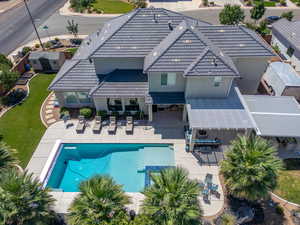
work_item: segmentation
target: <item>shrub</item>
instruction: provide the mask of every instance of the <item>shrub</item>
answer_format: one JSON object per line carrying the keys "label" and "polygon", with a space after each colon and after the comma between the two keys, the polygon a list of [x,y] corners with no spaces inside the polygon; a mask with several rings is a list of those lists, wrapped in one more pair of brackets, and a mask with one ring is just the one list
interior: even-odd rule
{"label": "shrub", "polygon": [[247,0],[246,6],[252,6],[253,4],[251,0],[249,0],[248,2]]}
{"label": "shrub", "polygon": [[23,99],[26,97],[27,92],[25,90],[21,89],[17,89],[12,91],[8,94],[8,95],[1,98],[1,101],[3,105],[10,106],[18,103]]}
{"label": "shrub", "polygon": [[224,213],[220,218],[220,225],[234,225],[236,224],[236,220],[235,216],[232,216],[234,215],[228,213]]}
{"label": "shrub", "polygon": [[57,37],[56,36],[54,40],[57,42],[59,42],[61,40]]}
{"label": "shrub", "polygon": [[203,4],[204,6],[208,6],[208,0],[203,0]]}
{"label": "shrub", "polygon": [[46,42],[44,46],[46,47],[44,48],[49,48],[53,45],[52,44],[51,42]]}
{"label": "shrub", "polygon": [[88,108],[83,108],[81,109],[80,110],[80,115],[85,117],[86,118],[91,118],[92,114],[92,109]]}
{"label": "shrub", "polygon": [[300,2],[299,0],[296,4],[299,8],[300,6]]}
{"label": "shrub", "polygon": [[6,65],[10,68],[14,65],[12,63],[4,54],[0,54],[0,64]]}
{"label": "shrub", "polygon": [[101,111],[97,111],[97,116],[101,116],[101,118],[104,118],[102,119],[107,118],[107,111],[103,110],[99,110]]}
{"label": "shrub", "polygon": [[144,0],[136,0],[132,3],[134,4],[136,8],[146,8],[147,6],[147,2]]}
{"label": "shrub", "polygon": [[24,46],[26,47],[23,47],[22,52],[23,57],[24,56],[33,49],[29,48],[31,47]]}
{"label": "shrub", "polygon": [[40,44],[36,43],[38,44],[35,44],[35,48],[40,48]]}
{"label": "shrub", "polygon": [[277,206],[276,204],[275,211],[277,214],[282,216],[283,214],[284,216],[284,210],[282,206],[278,204]]}
{"label": "shrub", "polygon": [[1,68],[0,76],[0,80],[1,88],[4,93],[8,92],[15,84],[20,75],[19,74],[18,72],[14,72],[7,69],[9,68],[5,66]]}
{"label": "shrub", "polygon": [[285,18],[290,21],[292,21],[292,20],[294,16],[293,11],[288,11],[290,12],[285,12],[281,14],[281,18]]}
{"label": "shrub", "polygon": [[287,5],[286,0],[280,0],[280,5],[282,6],[286,6]]}

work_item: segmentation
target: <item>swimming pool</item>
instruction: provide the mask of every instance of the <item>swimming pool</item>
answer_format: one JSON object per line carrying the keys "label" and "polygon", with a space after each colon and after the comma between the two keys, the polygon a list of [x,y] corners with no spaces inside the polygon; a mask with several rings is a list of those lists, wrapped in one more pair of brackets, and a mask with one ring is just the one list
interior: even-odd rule
{"label": "swimming pool", "polygon": [[172,145],[164,144],[61,144],[59,153],[55,161],[52,171],[49,175],[48,181],[46,186],[54,189],[58,189],[65,192],[75,192],[79,191],[79,186],[80,182],[88,179],[97,174],[103,174],[110,175],[119,184],[123,185],[124,192],[141,192],[145,186],[146,175],[145,168],[150,166],[174,166],[174,154]]}

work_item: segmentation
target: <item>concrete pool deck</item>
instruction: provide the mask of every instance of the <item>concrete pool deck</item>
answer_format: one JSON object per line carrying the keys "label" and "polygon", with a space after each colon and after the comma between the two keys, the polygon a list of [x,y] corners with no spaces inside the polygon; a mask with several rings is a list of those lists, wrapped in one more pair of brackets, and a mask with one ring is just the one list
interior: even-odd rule
{"label": "concrete pool deck", "polygon": [[[75,128],[77,121],[71,121],[75,125],[66,129],[64,122],[60,121],[50,126],[46,131],[26,168],[29,172],[33,173],[35,177],[40,177],[43,169],[57,140],[61,140],[61,143],[162,143],[173,144],[174,148],[175,165],[188,169],[190,178],[200,180],[204,180],[207,173],[213,174],[213,182],[219,186],[218,192],[220,193],[220,197],[218,198],[211,196],[209,204],[204,202],[202,196],[198,196],[205,216],[212,216],[218,213],[223,208],[224,200],[223,190],[222,190],[218,176],[219,172],[218,166],[202,166],[192,154],[185,151],[185,143],[183,131],[183,125],[176,123],[166,126],[165,124],[161,126],[157,124],[152,126],[134,126],[134,135],[127,135],[124,126],[118,126],[116,134],[111,136],[107,131],[107,126],[103,127],[100,134],[94,134],[91,127],[89,125],[82,134],[77,134]],[[54,210],[60,213],[66,213],[72,201],[79,192],[50,192],[57,201],[56,201]],[[137,211],[144,197],[141,193],[127,193],[131,198],[132,203],[128,207]]]}

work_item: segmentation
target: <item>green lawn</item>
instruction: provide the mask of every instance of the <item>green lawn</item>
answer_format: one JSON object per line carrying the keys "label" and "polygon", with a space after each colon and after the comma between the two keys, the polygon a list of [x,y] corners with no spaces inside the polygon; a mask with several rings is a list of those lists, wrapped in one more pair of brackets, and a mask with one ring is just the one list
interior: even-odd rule
{"label": "green lawn", "polygon": [[124,1],[116,0],[96,0],[92,5],[92,6],[95,10],[102,11],[107,14],[121,14],[129,12],[133,10],[134,8],[134,6]]}
{"label": "green lawn", "polygon": [[18,151],[18,157],[21,162],[21,166],[25,167],[30,159],[33,152],[37,146],[40,140],[46,129],[43,125],[40,119],[40,108],[44,100],[50,92],[47,90],[48,86],[54,77],[54,75],[42,75],[42,74],[33,78],[30,82],[30,93],[28,98],[21,104],[15,107],[8,112],[2,117],[0,119],[0,133],[3,137],[3,141]]}
{"label": "green lawn", "polygon": [[[275,7],[276,6],[276,2],[268,1],[264,1],[264,6],[267,7]],[[254,1],[254,4],[257,4],[261,1]]]}
{"label": "green lawn", "polygon": [[281,172],[279,177],[278,180],[278,184],[276,189],[274,193],[283,198],[291,202],[295,203],[300,204],[300,170],[286,170]]}

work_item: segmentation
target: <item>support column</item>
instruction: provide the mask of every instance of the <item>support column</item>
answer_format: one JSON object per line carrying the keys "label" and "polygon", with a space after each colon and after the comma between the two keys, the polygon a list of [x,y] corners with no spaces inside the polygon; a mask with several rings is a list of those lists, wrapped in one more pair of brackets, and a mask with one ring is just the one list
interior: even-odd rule
{"label": "support column", "polygon": [[149,104],[148,107],[148,120],[151,122],[153,119],[153,113],[152,108],[152,104]]}
{"label": "support column", "polygon": [[184,104],[183,111],[183,115],[181,116],[183,116],[182,120],[183,122],[187,122],[187,112],[186,107]]}
{"label": "support column", "polygon": [[189,151],[194,151],[194,146],[196,144],[192,141],[195,140],[196,136],[196,129],[194,128],[192,128],[192,131],[191,136],[189,142],[190,142],[190,146]]}

